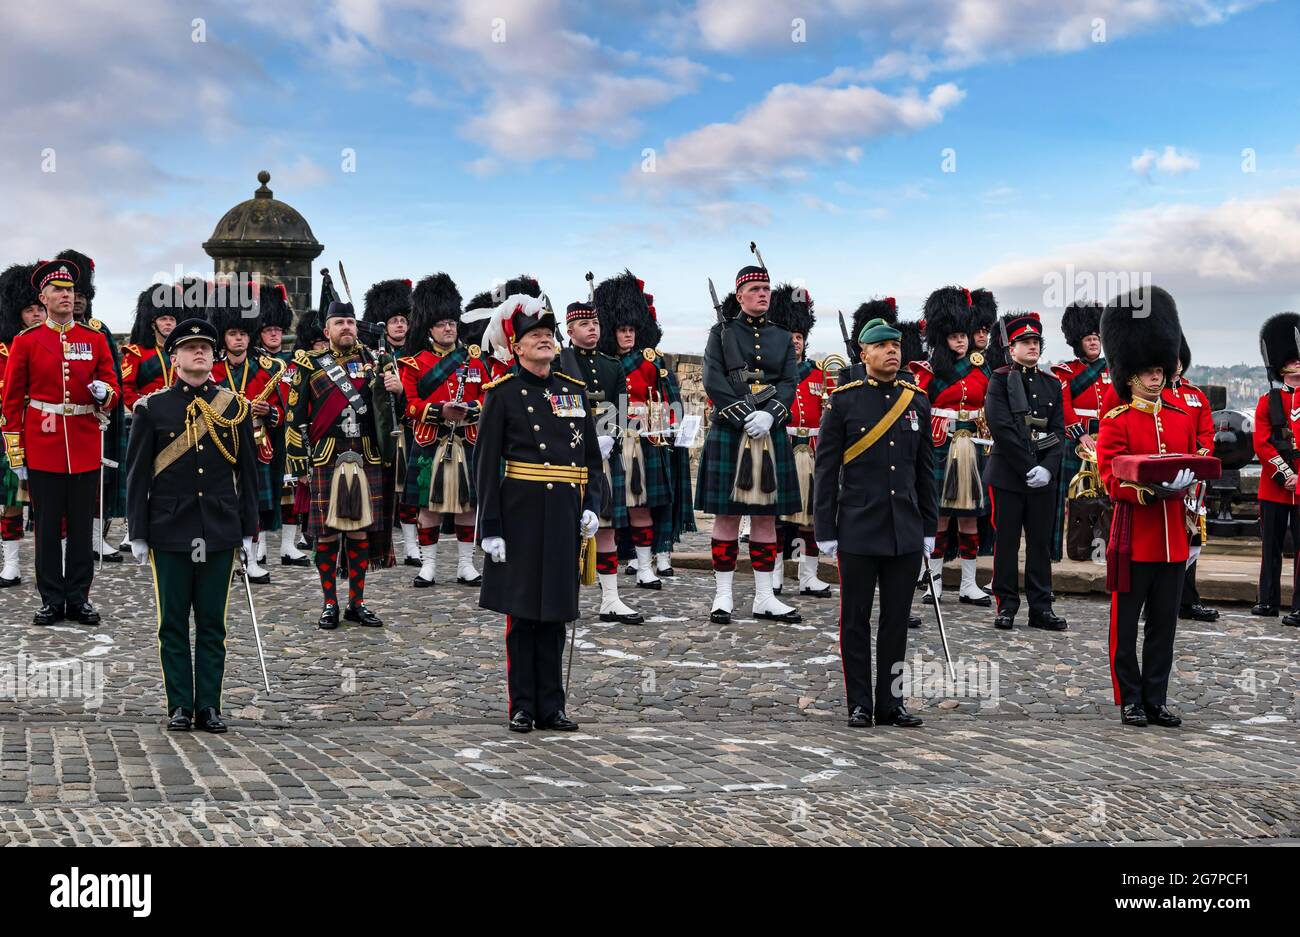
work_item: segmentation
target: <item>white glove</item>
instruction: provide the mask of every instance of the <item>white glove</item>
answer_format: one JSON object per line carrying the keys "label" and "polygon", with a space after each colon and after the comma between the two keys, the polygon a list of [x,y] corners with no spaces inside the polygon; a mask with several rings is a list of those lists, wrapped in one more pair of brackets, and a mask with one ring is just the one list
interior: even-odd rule
{"label": "white glove", "polygon": [[147,561],[149,550],[147,542],[143,540],[131,540],[130,545],[133,558],[136,560],[138,565],[144,565]]}
{"label": "white glove", "polygon": [[28,479],[28,470],[25,465],[14,468],[14,472],[19,479],[25,483]]}
{"label": "white glove", "polygon": [[107,398],[111,389],[107,383],[99,380],[93,380],[87,387],[95,401],[100,403],[104,402]]}
{"label": "white glove", "polygon": [[249,536],[242,537],[242,545],[243,557],[246,562],[253,559],[255,555],[253,547],[253,538]]}
{"label": "white glove", "polygon": [[1183,490],[1193,484],[1196,480],[1193,472],[1189,469],[1181,469],[1172,481],[1168,482],[1162,482],[1161,487],[1168,492],[1174,492]]}
{"label": "white glove", "polygon": [[1026,473],[1026,483],[1031,488],[1040,488],[1046,486],[1050,480],[1051,476],[1050,472],[1043,466],[1036,466]]}
{"label": "white glove", "polygon": [[817,541],[817,546],[821,554],[832,558],[836,556],[838,551],[838,540],[831,540],[827,541]]}
{"label": "white glove", "polygon": [[923,546],[924,556],[927,558],[931,556],[935,547],[936,537],[923,537]]}
{"label": "white glove", "polygon": [[482,542],[482,548],[485,554],[489,556],[494,563],[502,563],[506,561],[506,547],[504,539],[500,537],[485,537]]}
{"label": "white glove", "polygon": [[745,430],[751,438],[761,438],[768,435],[774,422],[773,416],[766,411],[758,410],[747,415],[745,422]]}
{"label": "white glove", "polygon": [[1189,567],[1196,562],[1202,548],[1201,545],[1194,545],[1189,548],[1189,556],[1186,562],[1186,567]]}
{"label": "white glove", "polygon": [[587,539],[595,536],[599,528],[599,517],[593,512],[589,510],[585,510],[582,515],[580,521],[580,531],[583,538]]}
{"label": "white glove", "polygon": [[597,437],[602,460],[608,459],[614,447],[615,441],[612,436],[602,435]]}

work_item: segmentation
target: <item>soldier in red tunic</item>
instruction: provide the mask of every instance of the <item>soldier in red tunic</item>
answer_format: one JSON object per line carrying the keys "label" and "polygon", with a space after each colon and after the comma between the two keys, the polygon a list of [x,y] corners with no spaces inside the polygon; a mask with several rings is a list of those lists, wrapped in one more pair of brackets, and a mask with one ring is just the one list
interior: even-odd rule
{"label": "soldier in red tunic", "polygon": [[[1189,489],[1186,506],[1193,528],[1189,535],[1189,558],[1185,573],[1179,613],[1180,618],[1202,621],[1216,621],[1219,616],[1218,611],[1201,605],[1196,582],[1197,561],[1206,537],[1205,482],[1198,482]],[[1196,451],[1198,455],[1213,455],[1214,426],[1210,401],[1206,394],[1184,377],[1191,364],[1191,353],[1185,335],[1180,335],[1179,366],[1174,379],[1163,395],[1165,400],[1185,410],[1194,420],[1196,427]]]}
{"label": "soldier in red tunic", "polygon": [[[1195,480],[1189,469],[1181,469],[1171,481],[1149,485],[1123,479],[1114,474],[1114,460],[1123,455],[1197,453],[1196,423],[1194,417],[1162,396],[1168,375],[1176,373],[1180,332],[1173,298],[1159,287],[1145,287],[1111,301],[1102,314],[1101,333],[1115,388],[1124,402],[1106,413],[1101,421],[1097,443],[1099,479],[1116,506],[1107,552],[1107,588],[1112,594],[1110,625],[1110,660],[1115,699],[1124,725],[1177,727],[1182,720],[1166,703],[1182,581],[1189,554],[1184,496]],[[1137,644],[1139,614],[1146,612],[1140,669]]]}
{"label": "soldier in red tunic", "polygon": [[172,301],[173,288],[156,283],[143,290],[137,298],[135,322],[128,343],[122,346],[123,400],[128,416],[140,399],[157,390],[170,386],[173,376],[170,361],[162,355],[160,349],[176,323],[176,310]]}
{"label": "soldier in red tunic", "polygon": [[[30,280],[48,314],[45,322],[24,331],[13,341],[3,389],[4,435],[10,466],[29,483],[36,528],[36,579],[43,603],[33,623],[46,626],[65,618],[96,625],[101,618],[88,598],[94,567],[92,559],[92,524],[97,512],[104,443],[101,423],[112,411],[120,394],[112,355],[103,332],[73,320],[73,291],[79,272],[72,261],[43,261],[35,269]],[[61,555],[61,530],[66,519],[67,536],[66,556]]]}
{"label": "soldier in red tunic", "polygon": [[1055,562],[1062,559],[1069,485],[1083,464],[1076,449],[1095,450],[1100,415],[1116,405],[1118,401],[1106,407],[1107,393],[1110,389],[1110,376],[1106,360],[1103,356],[1099,331],[1102,306],[1094,303],[1072,303],[1062,313],[1062,331],[1076,358],[1052,365],[1052,371],[1061,383],[1067,442],[1063,456],[1062,469],[1057,480],[1058,498],[1051,536],[1051,557]]}
{"label": "soldier in red tunic", "polygon": [[[1270,383],[1270,390],[1260,398],[1255,411],[1254,448],[1261,467],[1258,497],[1262,549],[1258,602],[1251,610],[1255,616],[1277,617],[1281,604],[1280,582],[1284,539],[1289,528],[1294,542],[1300,543],[1300,501],[1297,497],[1297,468],[1300,463],[1295,441],[1300,431],[1300,352],[1296,333],[1300,316],[1293,312],[1284,312],[1269,318],[1261,328],[1260,342]],[[1283,618],[1283,623],[1292,626],[1300,625],[1300,556],[1299,552],[1292,566],[1293,587],[1290,613]]]}
{"label": "soldier in red tunic", "polygon": [[795,349],[797,375],[799,382],[786,431],[793,446],[802,506],[797,513],[781,516],[778,525],[779,554],[773,573],[773,593],[782,595],[785,558],[793,553],[799,562],[799,587],[801,595],[822,598],[832,597],[832,587],[818,577],[819,552],[813,532],[813,483],[815,472],[815,455],[824,399],[829,393],[826,375],[821,362],[807,360],[807,341],[815,321],[812,298],[805,289],[785,284],[773,291],[769,313],[770,321],[790,331]]}
{"label": "soldier in red tunic", "polygon": [[406,346],[408,353],[397,361],[404,390],[405,416],[413,430],[413,443],[402,503],[417,510],[417,534],[421,567],[412,584],[419,589],[434,585],[436,577],[436,551],[441,526],[447,521],[454,527],[457,543],[457,583],[478,586],[482,578],[473,564],[477,500],[474,489],[474,454],[483,390],[493,378],[479,345],[457,342],[462,307],[459,290],[447,274],[439,273],[423,278],[414,288],[413,299],[414,312]]}

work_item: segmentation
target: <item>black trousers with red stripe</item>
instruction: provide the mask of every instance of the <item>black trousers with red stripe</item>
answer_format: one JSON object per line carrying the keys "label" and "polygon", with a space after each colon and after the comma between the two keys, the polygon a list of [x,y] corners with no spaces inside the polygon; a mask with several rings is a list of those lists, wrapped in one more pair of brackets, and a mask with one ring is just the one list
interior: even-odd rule
{"label": "black trousers with red stripe", "polygon": [[[1185,566],[1184,562],[1131,562],[1129,592],[1112,594],[1110,637],[1111,670],[1116,704],[1122,705],[1141,704],[1150,712],[1166,703],[1168,682],[1172,665],[1175,634]],[[1138,662],[1137,640],[1139,619],[1144,609],[1146,613],[1141,654],[1141,668]]]}
{"label": "black trousers with red stripe", "polygon": [[1281,606],[1281,581],[1284,545],[1288,528],[1298,549],[1292,565],[1293,591],[1291,610],[1300,609],[1300,509],[1292,505],[1259,500],[1259,518],[1262,546],[1258,601],[1260,605]]}
{"label": "black trousers with red stripe", "polygon": [[536,621],[507,616],[506,623],[507,676],[509,699],[508,705],[510,717],[521,711],[538,721],[548,719],[564,709],[563,662],[566,628],[565,623]]}
{"label": "black trousers with red stripe", "polygon": [[[840,646],[848,707],[851,713],[857,706],[881,718],[890,714],[904,702],[899,691],[902,663],[906,653],[908,620],[915,582],[923,551],[918,550],[898,556],[872,556],[839,552],[840,594]],[[876,585],[880,589],[880,617],[876,646],[876,684],[873,698],[870,621]]]}
{"label": "black trousers with red stripe", "polygon": [[1020,606],[1019,581],[1019,550],[1023,530],[1025,547],[1025,592],[1031,612],[1050,612],[1052,608],[1052,579],[1050,549],[1050,536],[1057,492],[1055,485],[1050,484],[1027,493],[992,487],[995,545],[992,590],[996,600],[998,613],[1014,617]]}

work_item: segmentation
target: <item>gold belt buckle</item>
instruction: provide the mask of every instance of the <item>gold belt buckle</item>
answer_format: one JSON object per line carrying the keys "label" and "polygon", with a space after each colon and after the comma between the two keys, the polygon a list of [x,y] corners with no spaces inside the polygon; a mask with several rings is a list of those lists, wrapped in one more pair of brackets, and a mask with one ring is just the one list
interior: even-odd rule
{"label": "gold belt buckle", "polygon": [[796,431],[797,436],[802,437],[806,437],[810,434],[808,428],[804,427],[799,427]]}
{"label": "gold belt buckle", "polygon": [[74,415],[74,406],[70,404],[65,404],[63,408],[64,415]]}

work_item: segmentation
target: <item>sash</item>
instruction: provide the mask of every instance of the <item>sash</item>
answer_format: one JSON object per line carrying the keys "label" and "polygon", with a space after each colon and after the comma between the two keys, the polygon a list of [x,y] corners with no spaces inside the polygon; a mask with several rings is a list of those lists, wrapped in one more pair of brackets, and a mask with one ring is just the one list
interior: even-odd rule
{"label": "sash", "polygon": [[428,371],[418,379],[416,389],[419,397],[424,398],[429,396],[452,376],[458,368],[468,361],[468,350],[462,346],[457,348],[443,357]]}
{"label": "sash", "polygon": [[805,381],[813,369],[813,362],[805,358],[805,359],[797,363],[796,369],[797,375],[797,382],[801,384]]}
{"label": "sash", "polygon": [[155,351],[155,355],[142,359],[136,372],[135,379],[137,388],[146,386],[153,381],[164,378],[161,357],[161,352]]}
{"label": "sash", "polygon": [[1093,362],[1086,365],[1084,369],[1072,378],[1069,383],[1069,388],[1072,396],[1079,396],[1098,379],[1107,366],[1104,356],[1100,356]]}
{"label": "sash", "polygon": [[946,380],[935,373],[927,390],[928,395],[931,400],[935,400],[949,387],[969,374],[973,367],[967,355],[954,364],[954,380]]}
{"label": "sash", "polygon": [[893,425],[900,418],[911,402],[915,392],[909,389],[905,389],[899,398],[879,422],[865,435],[846,450],[842,458],[842,464],[847,465],[871,448]]}
{"label": "sash", "polygon": [[[177,437],[155,456],[152,473],[155,478],[198,443],[209,433],[210,429],[201,411],[195,414],[191,424],[194,429]],[[237,394],[218,386],[212,408],[220,416],[225,417]]]}
{"label": "sash", "polygon": [[338,396],[331,396],[317,409],[312,421],[309,433],[310,440],[313,444],[323,437],[344,408],[350,406],[358,416],[364,415],[368,408],[360,396],[346,370],[338,364],[330,353],[326,353],[316,360],[320,371],[342,398],[342,403]]}

